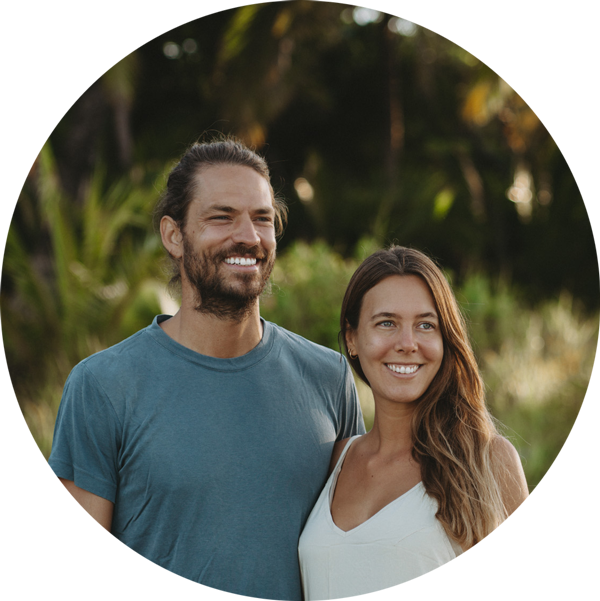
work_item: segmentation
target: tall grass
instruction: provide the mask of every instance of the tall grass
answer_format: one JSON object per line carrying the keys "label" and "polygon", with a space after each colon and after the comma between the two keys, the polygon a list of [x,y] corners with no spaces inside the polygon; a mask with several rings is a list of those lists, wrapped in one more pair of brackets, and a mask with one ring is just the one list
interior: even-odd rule
{"label": "tall grass", "polygon": [[[504,426],[504,433],[515,445],[521,453],[530,485],[535,486],[547,471],[566,439],[576,418],[585,394],[594,362],[598,333],[598,317],[585,317],[583,310],[575,307],[572,297],[565,293],[534,308],[530,308],[515,298],[505,286],[494,295],[488,282],[480,275],[471,278],[461,290],[469,300],[466,305],[492,412]],[[484,296],[472,295],[475,288]]]}

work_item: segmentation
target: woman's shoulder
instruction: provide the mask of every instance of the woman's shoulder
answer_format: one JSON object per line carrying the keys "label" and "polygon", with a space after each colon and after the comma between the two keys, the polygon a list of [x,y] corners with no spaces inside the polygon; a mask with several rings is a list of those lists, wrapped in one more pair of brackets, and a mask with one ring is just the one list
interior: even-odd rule
{"label": "woman's shoulder", "polygon": [[491,447],[493,460],[503,462],[505,461],[512,462],[516,461],[520,463],[520,458],[516,449],[512,443],[505,437],[498,434],[491,440]]}
{"label": "woman's shoulder", "polygon": [[490,446],[490,458],[493,470],[499,477],[505,486],[522,488],[525,483],[525,476],[523,472],[523,467],[519,453],[510,440],[498,434],[492,440]]}

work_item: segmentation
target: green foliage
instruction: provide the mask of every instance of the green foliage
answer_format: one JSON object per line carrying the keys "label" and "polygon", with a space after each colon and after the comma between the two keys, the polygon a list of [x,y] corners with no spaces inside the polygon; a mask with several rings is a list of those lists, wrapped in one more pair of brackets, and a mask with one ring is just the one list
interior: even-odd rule
{"label": "green foliage", "polygon": [[460,289],[459,296],[466,314],[475,350],[486,376],[491,406],[500,411],[523,402],[534,405],[539,405],[557,398],[566,399],[580,389],[585,389],[592,370],[598,333],[598,317],[585,317],[581,310],[576,310],[571,296],[565,292],[555,300],[542,302],[531,308],[504,283],[500,282],[493,286],[490,280],[479,274],[470,276]]}
{"label": "green foliage", "polygon": [[9,231],[3,269],[3,281],[1,301],[3,338],[12,381],[29,423],[44,452],[49,451],[50,429],[62,386],[71,368],[83,358],[134,333],[148,317],[159,311],[155,280],[162,251],[156,236],[150,235],[151,213],[156,194],[123,180],[105,189],[101,169],[92,177],[81,205],[71,203],[61,188],[52,152],[48,144],[42,151],[35,166],[34,185],[23,193],[28,196],[19,207],[36,203],[40,216],[36,224],[20,217],[19,208]]}
{"label": "green foliage", "polygon": [[347,284],[356,267],[356,261],[345,260],[321,242],[310,245],[299,241],[292,246],[277,260],[272,277],[273,281],[272,294],[261,299],[261,312],[264,318],[274,322],[313,341],[333,349],[338,349],[339,310]]}
{"label": "green foliage", "polygon": [[509,288],[504,280],[497,278],[492,283],[492,278],[482,273],[471,273],[459,287],[455,287],[455,294],[467,321],[475,352],[480,356],[480,350],[498,350],[507,337],[511,337],[523,327],[522,320],[528,317],[522,310],[522,300],[518,296],[517,290]]}
{"label": "green foliage", "polygon": [[[329,2],[290,1],[255,4],[224,11],[187,23],[151,40],[118,63],[82,96],[51,134],[60,170],[74,198],[94,163],[106,164],[111,181],[135,168],[147,173],[179,156],[187,145],[208,132],[235,134],[267,156],[276,189],[290,201],[290,220],[281,250],[297,241],[324,240],[344,257],[350,257],[358,240],[368,234],[383,244],[394,239],[426,250],[463,279],[472,268],[488,273],[507,273],[536,302],[566,289],[590,307],[600,306],[595,245],[583,201],[568,165],[540,120],[516,92],[468,51],[418,25],[396,34],[392,15],[380,14],[375,22],[360,25],[353,19],[351,6]],[[314,189],[314,198],[301,200],[293,183],[304,177]]]}
{"label": "green foliage", "polygon": [[554,300],[541,302],[530,308],[517,292],[499,279],[494,282],[481,274],[471,274],[456,293],[467,316],[470,333],[486,386],[488,403],[495,417],[504,425],[503,432],[514,444],[522,456],[529,485],[534,488],[551,465],[567,437],[583,401],[593,366],[598,335],[598,316],[587,317],[581,309],[576,310],[572,297],[566,292]]}

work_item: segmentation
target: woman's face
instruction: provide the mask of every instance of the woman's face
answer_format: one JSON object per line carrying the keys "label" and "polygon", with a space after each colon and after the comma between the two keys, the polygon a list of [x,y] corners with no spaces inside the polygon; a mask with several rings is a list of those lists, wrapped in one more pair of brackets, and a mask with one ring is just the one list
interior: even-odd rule
{"label": "woman's face", "polygon": [[444,351],[438,316],[432,295],[428,287],[420,277],[413,275],[400,276],[389,276],[367,292],[363,298],[358,328],[347,333],[348,348],[352,355],[357,354],[362,368],[371,386],[376,402],[408,403],[420,398],[427,389],[441,366]]}

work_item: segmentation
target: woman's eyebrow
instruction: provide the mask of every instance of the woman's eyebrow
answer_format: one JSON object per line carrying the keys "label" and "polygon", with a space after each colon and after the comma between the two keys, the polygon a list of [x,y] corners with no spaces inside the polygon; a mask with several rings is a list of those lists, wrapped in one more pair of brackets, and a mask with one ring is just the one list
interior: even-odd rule
{"label": "woman's eyebrow", "polygon": [[438,317],[437,313],[433,312],[427,312],[415,316],[418,318],[433,318],[438,319]]}
{"label": "woman's eyebrow", "polygon": [[381,318],[394,318],[398,316],[394,313],[386,312],[379,312],[381,313],[374,314],[371,318],[371,320],[373,320]]}
{"label": "woman's eyebrow", "polygon": [[[396,318],[399,316],[395,313],[387,312],[380,312],[371,316],[371,320],[382,318]],[[426,312],[419,314],[415,315],[415,318],[421,319],[424,318],[431,318],[438,319],[437,313],[433,312]]]}

